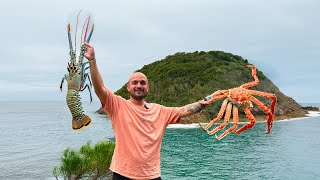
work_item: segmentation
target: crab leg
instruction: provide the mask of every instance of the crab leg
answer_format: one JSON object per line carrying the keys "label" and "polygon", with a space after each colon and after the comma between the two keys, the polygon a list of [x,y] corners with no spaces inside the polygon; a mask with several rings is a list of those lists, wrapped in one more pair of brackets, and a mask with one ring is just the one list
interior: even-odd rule
{"label": "crab leg", "polygon": [[[210,104],[215,101],[225,97],[227,97],[228,93],[228,90],[224,90],[222,91],[219,90],[215,92],[207,97],[206,98],[206,102],[204,103],[209,104]],[[216,94],[219,93],[219,95]]]}
{"label": "crab leg", "polygon": [[259,80],[256,74],[256,67],[251,65],[249,65],[245,67],[251,68],[252,72],[252,76],[254,80],[254,81],[246,83],[240,86],[241,87],[246,89],[250,87],[257,86],[259,84]]}
{"label": "crab leg", "polygon": [[220,140],[226,136],[231,132],[235,130],[237,128],[239,119],[238,112],[238,108],[237,106],[233,106],[233,118],[234,124],[222,134],[219,136],[218,136],[215,134],[216,139],[219,140]]}
{"label": "crab leg", "polygon": [[[249,90],[249,93],[254,95],[263,96],[261,97],[271,98],[272,100],[270,106],[270,110],[261,102],[252,96],[252,101],[258,105],[268,116],[267,123],[267,133],[270,133],[274,117],[275,107],[277,100],[277,98],[275,94],[267,93],[253,90]],[[270,112],[271,110],[271,114]]]}
{"label": "crab leg", "polygon": [[225,99],[222,104],[221,107],[221,108],[216,118],[211,121],[210,122],[210,123],[205,126],[202,126],[199,122],[200,127],[204,130],[206,131],[214,124],[222,118],[228,102],[228,99]]}
{"label": "crab leg", "polygon": [[208,135],[211,135],[222,129],[228,124],[231,114],[232,107],[232,103],[230,101],[227,106],[226,111],[224,118],[224,122],[212,130],[210,131],[208,131]]}
{"label": "crab leg", "polygon": [[264,104],[254,97],[251,97],[251,100],[256,104],[268,115],[267,124],[267,132],[265,133],[270,133],[271,131],[272,124],[273,120],[273,114],[271,110],[267,108]]}
{"label": "crab leg", "polygon": [[277,98],[275,94],[262,92],[260,91],[253,90],[249,90],[247,91],[251,94],[260,96],[272,99],[271,106],[270,104],[270,109],[272,113],[273,115],[275,111],[274,112],[275,108],[275,105],[277,101]]}
{"label": "crab leg", "polygon": [[242,108],[244,111],[247,117],[250,121],[250,123],[243,126],[237,130],[236,131],[236,132],[234,133],[239,134],[248,129],[254,126],[255,122],[255,119],[251,112],[247,108],[243,107]]}

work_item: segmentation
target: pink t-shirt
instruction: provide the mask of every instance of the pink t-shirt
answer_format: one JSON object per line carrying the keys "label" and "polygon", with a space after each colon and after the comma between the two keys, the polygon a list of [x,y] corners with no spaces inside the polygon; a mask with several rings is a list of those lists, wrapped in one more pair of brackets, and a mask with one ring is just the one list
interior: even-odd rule
{"label": "pink t-shirt", "polygon": [[110,167],[112,171],[132,179],[152,179],[160,176],[160,152],[163,135],[168,124],[174,124],[179,122],[180,110],[179,108],[167,107],[157,104],[152,103],[148,104],[148,109],[134,104],[131,101],[115,95],[108,89],[106,100],[102,106],[106,111],[112,123],[114,129],[116,144]]}

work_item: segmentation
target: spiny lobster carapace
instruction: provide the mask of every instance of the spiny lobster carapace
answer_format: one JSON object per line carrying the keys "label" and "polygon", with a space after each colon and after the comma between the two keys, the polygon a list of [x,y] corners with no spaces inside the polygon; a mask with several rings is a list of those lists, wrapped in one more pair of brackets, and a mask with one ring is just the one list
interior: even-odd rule
{"label": "spiny lobster carapace", "polygon": [[[259,80],[256,74],[256,67],[252,65],[248,65],[245,67],[251,68],[254,81],[250,82],[244,84],[239,87],[226,90],[219,90],[220,94],[216,96],[217,92],[211,95],[206,97],[205,100],[202,100],[201,103],[206,104],[210,104],[215,101],[224,98],[226,99],[223,102],[220,110],[216,118],[212,120],[205,126],[199,125],[203,130],[207,131],[208,135],[215,134],[217,140],[220,140],[233,131],[237,134],[241,133],[249,128],[253,127],[255,123],[255,119],[251,111],[253,107],[253,103],[260,107],[268,116],[267,121],[267,132],[265,133],[270,133],[274,117],[275,108],[277,99],[275,94],[268,93],[255,90],[250,90],[247,88],[256,86],[259,84]],[[247,124],[236,130],[238,126],[239,119],[238,112],[238,108],[242,108],[247,117],[251,122]],[[260,96],[265,98],[269,98],[272,100],[269,108],[256,98],[252,95]],[[233,125],[226,130],[226,131],[219,136],[218,137],[215,133],[222,129],[226,127],[229,122],[232,113],[233,117]],[[210,131],[208,129],[217,122],[224,116],[224,122]]]}

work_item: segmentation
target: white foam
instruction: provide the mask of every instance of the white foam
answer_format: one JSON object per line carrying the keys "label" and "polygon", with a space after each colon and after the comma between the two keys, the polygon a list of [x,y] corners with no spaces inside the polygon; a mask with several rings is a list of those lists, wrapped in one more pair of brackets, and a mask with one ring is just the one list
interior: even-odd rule
{"label": "white foam", "polygon": [[307,113],[306,116],[311,117],[313,117],[320,116],[320,111],[308,111],[308,115]]}
{"label": "white foam", "polygon": [[169,128],[186,128],[184,129],[193,128],[199,128],[199,124],[198,123],[195,123],[191,124],[170,124],[166,127]]}

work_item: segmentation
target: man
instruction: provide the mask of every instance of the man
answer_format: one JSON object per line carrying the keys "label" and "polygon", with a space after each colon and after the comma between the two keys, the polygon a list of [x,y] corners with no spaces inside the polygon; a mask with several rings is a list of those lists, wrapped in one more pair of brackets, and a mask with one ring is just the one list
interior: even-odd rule
{"label": "man", "polygon": [[90,60],[90,67],[91,77],[95,92],[100,100],[104,109],[110,118],[114,129],[116,144],[110,168],[113,173],[113,179],[160,179],[160,152],[162,139],[166,128],[168,124],[178,123],[180,119],[196,113],[202,110],[206,105],[204,101],[201,101],[181,107],[167,107],[157,104],[146,102],[145,98],[149,90],[148,79],[143,73],[138,72],[131,75],[127,84],[127,89],[130,94],[130,99],[127,100],[119,96],[114,95],[109,89],[105,87],[96,63],[94,47],[86,43],[87,49],[85,57]]}

